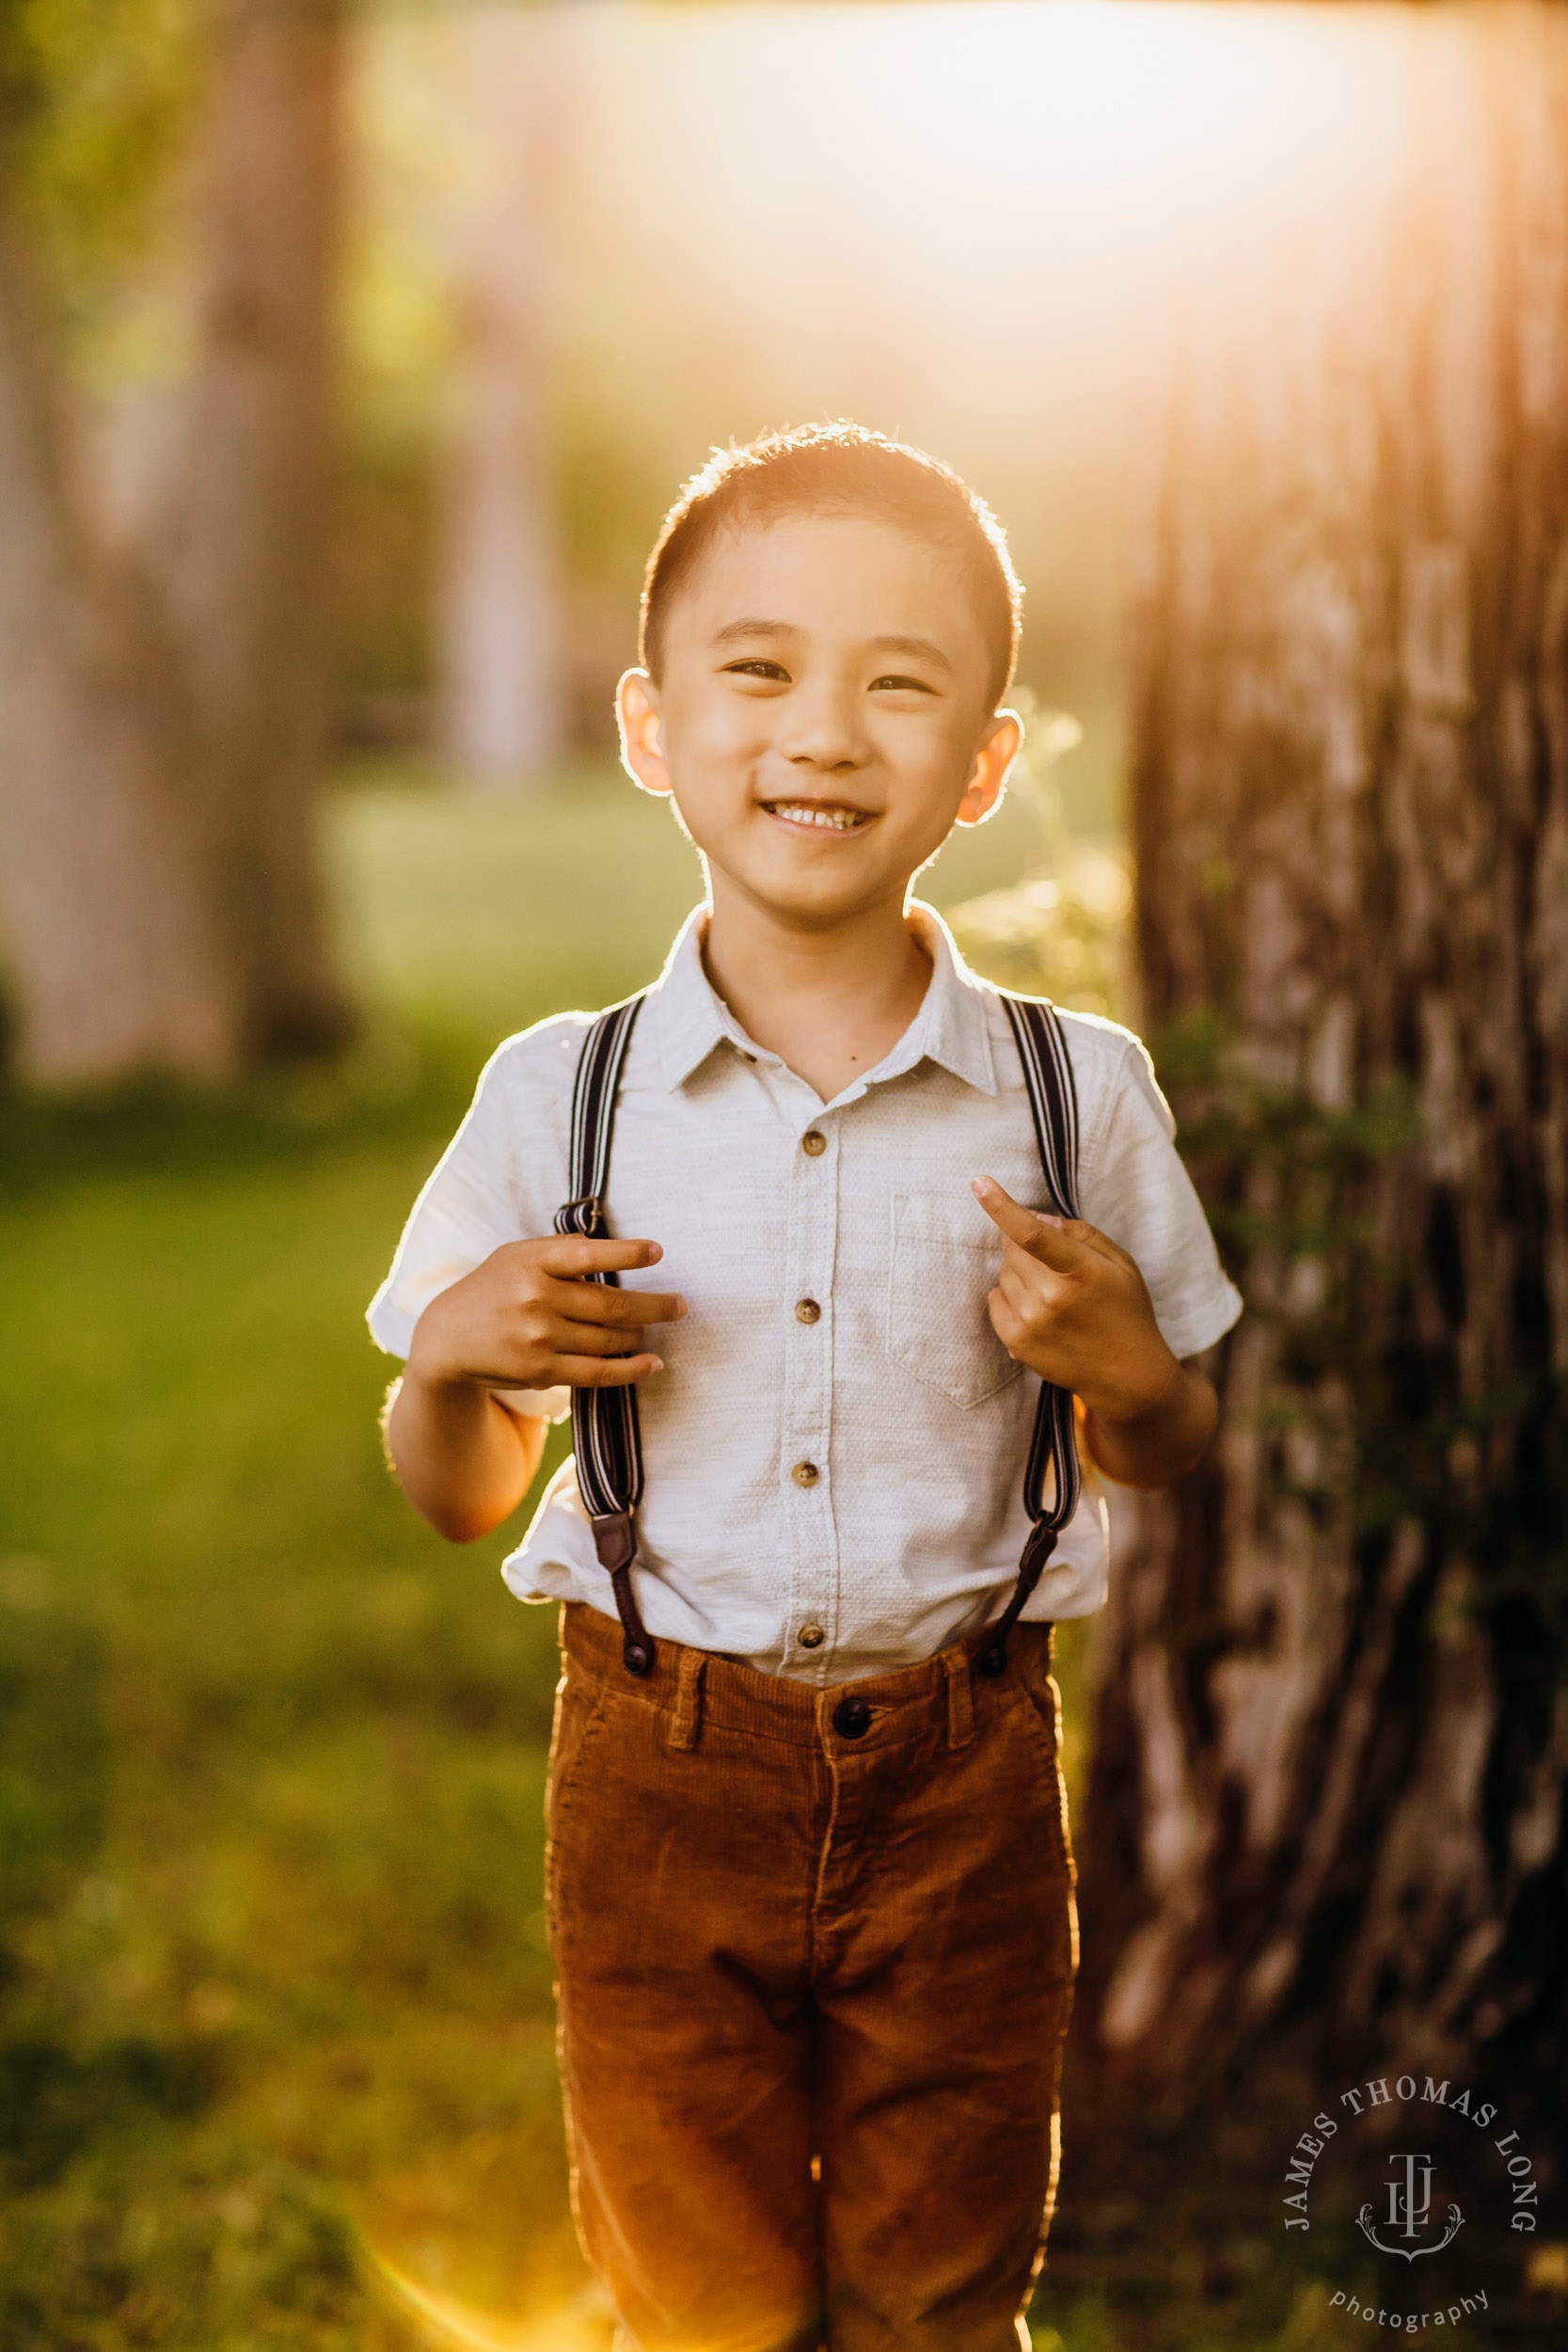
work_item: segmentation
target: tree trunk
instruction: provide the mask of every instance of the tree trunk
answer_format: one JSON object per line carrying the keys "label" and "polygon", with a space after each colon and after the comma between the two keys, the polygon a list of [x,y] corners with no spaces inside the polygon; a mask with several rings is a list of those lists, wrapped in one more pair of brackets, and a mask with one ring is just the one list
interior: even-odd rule
{"label": "tree trunk", "polygon": [[336,0],[230,0],[215,55],[200,215],[205,239],[198,354],[163,497],[153,501],[141,546],[119,544],[84,497],[65,422],[68,402],[14,230],[0,247],[0,473],[8,494],[0,542],[0,795],[6,835],[0,902],[23,1073],[53,1084],[155,1070],[211,1081],[276,1052],[320,1047],[342,1036],[346,1011],[326,943],[309,821],[325,712],[324,552],[330,437],[330,310],[341,28]]}
{"label": "tree trunk", "polygon": [[565,736],[553,535],[538,397],[537,333],[516,289],[499,281],[472,286],[461,306],[457,367],[450,405],[441,496],[442,541],[437,586],[436,631],[441,663],[441,746],[456,771],[485,785],[508,787],[537,773],[561,757]]}
{"label": "tree trunk", "polygon": [[440,479],[440,545],[436,585],[436,633],[441,675],[439,729],[442,754],[457,771],[479,783],[503,788],[526,781],[560,759],[567,740],[567,708],[546,391],[547,273],[545,225],[565,85],[559,8],[538,10],[530,28],[531,80],[521,116],[510,67],[515,56],[511,24],[480,17],[459,30],[460,88],[472,148],[466,215],[452,226],[448,258],[456,285],[456,348]]}
{"label": "tree trunk", "polygon": [[346,1006],[328,946],[310,817],[327,735],[330,680],[327,584],[333,481],[333,313],[339,223],[343,24],[340,0],[231,0],[206,122],[205,168],[198,194],[209,248],[198,360],[186,400],[182,460],[162,545],[169,604],[201,718],[217,895],[231,944],[242,1011],[241,1054],[245,1060],[334,1045],[347,1029]]}
{"label": "tree trunk", "polygon": [[191,736],[174,661],[127,569],[94,548],[66,459],[52,373],[26,266],[8,223],[0,222],[0,478],[8,489],[0,549],[0,906],[18,1017],[17,1057],[27,1073],[55,1081],[88,1080],[151,1066],[211,1080],[231,1069],[237,1009],[229,957],[212,899],[191,776]]}
{"label": "tree trunk", "polygon": [[1287,224],[1186,276],[1157,383],[1134,611],[1134,785],[1144,1005],[1196,1168],[1248,1306],[1222,1354],[1223,1434],[1208,1467],[1146,1505],[1103,1630],[1098,1729],[1084,1835],[1085,2044],[1107,2080],[1176,2113],[1292,2054],[1322,2067],[1379,2053],[1449,2072],[1473,2060],[1560,2082],[1568,1951],[1563,1885],[1568,1717],[1562,1688],[1568,1523],[1568,24],[1536,7],[1462,16],[1390,12],[1398,99],[1361,176],[1325,168]]}

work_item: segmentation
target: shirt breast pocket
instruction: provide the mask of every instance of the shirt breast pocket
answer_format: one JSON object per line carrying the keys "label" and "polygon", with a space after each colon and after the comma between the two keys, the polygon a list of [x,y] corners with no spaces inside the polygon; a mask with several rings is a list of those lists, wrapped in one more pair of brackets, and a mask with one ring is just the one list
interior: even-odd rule
{"label": "shirt breast pocket", "polygon": [[963,1202],[917,1194],[895,1194],[893,1199],[886,1340],[888,1357],[961,1407],[972,1408],[1022,1376],[1023,1367],[1009,1357],[991,1327],[986,1301],[1002,1267],[1002,1238],[990,1234],[981,1211]]}

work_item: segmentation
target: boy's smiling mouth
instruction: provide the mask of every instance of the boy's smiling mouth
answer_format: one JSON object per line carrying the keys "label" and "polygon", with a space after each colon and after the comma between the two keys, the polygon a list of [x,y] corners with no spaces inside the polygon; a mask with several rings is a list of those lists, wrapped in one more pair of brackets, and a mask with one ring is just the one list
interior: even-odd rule
{"label": "boy's smiling mouth", "polygon": [[764,811],[775,819],[799,828],[841,833],[858,831],[870,821],[870,813],[838,803],[816,803],[804,801],[777,799],[761,802]]}

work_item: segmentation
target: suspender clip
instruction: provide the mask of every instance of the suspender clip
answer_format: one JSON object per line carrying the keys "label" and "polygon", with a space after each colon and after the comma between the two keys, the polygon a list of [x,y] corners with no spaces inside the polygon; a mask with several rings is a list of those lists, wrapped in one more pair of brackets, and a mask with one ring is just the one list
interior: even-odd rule
{"label": "suspender clip", "polygon": [[1058,1530],[1043,1520],[1035,1523],[1025,1543],[1021,1560],[1021,1578],[1026,1579],[1026,1595],[1031,1594],[1040,1575],[1055,1549]]}
{"label": "suspender clip", "polygon": [[1007,1638],[1037,1583],[1043,1568],[1056,1547],[1057,1530],[1043,1518],[1035,1522],[1025,1542],[1012,1597],[974,1661],[976,1671],[990,1678],[1000,1677],[1007,1669]]}
{"label": "suspender clip", "polygon": [[595,1550],[600,1564],[612,1577],[621,1569],[627,1568],[635,1558],[637,1548],[634,1519],[629,1511],[594,1518],[591,1522]]}
{"label": "suspender clip", "polygon": [[606,1219],[603,1195],[587,1194],[574,1199],[565,1203],[557,1214],[556,1230],[564,1233],[597,1239],[605,1237]]}

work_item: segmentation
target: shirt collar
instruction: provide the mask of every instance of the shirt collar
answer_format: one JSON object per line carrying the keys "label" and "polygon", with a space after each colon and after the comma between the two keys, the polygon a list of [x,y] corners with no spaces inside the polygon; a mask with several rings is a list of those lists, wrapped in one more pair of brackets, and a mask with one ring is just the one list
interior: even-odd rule
{"label": "shirt collar", "polygon": [[[940,914],[918,900],[911,907],[911,924],[932,961],[932,976],[918,1014],[883,1064],[868,1077],[891,1079],[928,1058],[981,1092],[997,1092],[989,1012],[995,992],[967,967]],[[665,1084],[672,1091],[684,1083],[721,1042],[726,1041],[752,1058],[759,1051],[708,981],[701,955],[707,911],[699,905],[687,919],[673,942],[659,978],[649,993],[649,1010],[654,1009]]]}
{"label": "shirt collar", "polygon": [[692,909],[675,937],[659,977],[649,993],[649,1010],[655,1012],[665,1083],[672,1092],[692,1074],[720,1042],[728,1040],[745,1054],[756,1051],[710,984],[701,958],[707,915],[705,905]]}
{"label": "shirt collar", "polygon": [[992,1055],[990,1014],[997,992],[969,968],[941,915],[923,902],[913,901],[911,908],[911,922],[933,963],[932,978],[919,1014],[907,1036],[914,1049],[910,1065],[924,1056],[983,1093],[994,1094],[998,1089]]}

